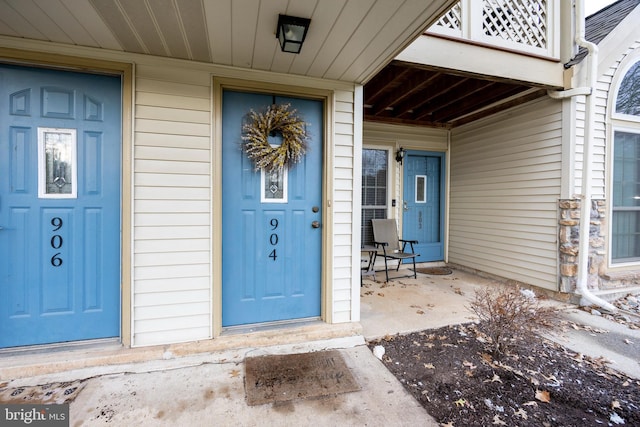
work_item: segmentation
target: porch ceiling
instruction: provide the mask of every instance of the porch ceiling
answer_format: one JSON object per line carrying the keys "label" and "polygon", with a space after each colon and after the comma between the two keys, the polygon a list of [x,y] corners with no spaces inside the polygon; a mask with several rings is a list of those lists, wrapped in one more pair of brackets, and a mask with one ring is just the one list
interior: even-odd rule
{"label": "porch ceiling", "polygon": [[473,75],[413,63],[397,61],[391,62],[364,86],[364,121],[371,121],[445,128],[452,128],[484,117],[546,95],[546,89],[517,82]]}
{"label": "porch ceiling", "polygon": [[[0,36],[6,36],[182,59],[359,83],[364,83],[393,58],[428,26],[454,4],[456,0],[409,0],[399,1],[377,0],[74,0],[0,0]],[[312,19],[308,35],[300,55],[281,52],[275,36],[278,13]]]}

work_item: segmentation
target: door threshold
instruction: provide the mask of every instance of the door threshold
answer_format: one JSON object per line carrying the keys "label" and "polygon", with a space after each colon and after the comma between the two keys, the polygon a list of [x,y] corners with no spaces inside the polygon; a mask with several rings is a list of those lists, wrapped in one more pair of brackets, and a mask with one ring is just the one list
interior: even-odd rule
{"label": "door threshold", "polygon": [[0,350],[0,355],[6,357],[19,356],[27,354],[30,355],[55,353],[56,352],[75,351],[98,350],[106,350],[122,348],[122,344],[119,338],[105,338],[101,339],[97,339],[58,343],[45,344],[26,346],[5,348]]}
{"label": "door threshold", "polygon": [[224,327],[221,334],[225,336],[230,335],[235,335],[274,330],[291,328],[301,326],[305,326],[317,323],[323,323],[320,317],[315,317],[311,318],[295,319],[270,322]]}

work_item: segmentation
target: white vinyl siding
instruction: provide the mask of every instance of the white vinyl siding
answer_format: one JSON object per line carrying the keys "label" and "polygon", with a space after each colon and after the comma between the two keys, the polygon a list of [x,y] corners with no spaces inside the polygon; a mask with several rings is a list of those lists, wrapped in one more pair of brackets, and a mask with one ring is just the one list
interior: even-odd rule
{"label": "white vinyl siding", "polygon": [[157,67],[138,66],[135,80],[134,139],[134,235],[133,314],[133,343],[137,346],[211,338],[212,299],[211,282],[211,160],[211,123],[210,78],[208,73],[202,73],[196,80],[191,73],[184,74],[178,69],[163,68],[160,74]]}
{"label": "white vinyl siding", "polygon": [[[606,75],[601,77],[601,81],[598,82],[595,93],[596,99],[596,106],[595,119],[593,128],[593,144],[592,153],[593,157],[592,170],[592,196],[596,199],[605,199],[605,174],[606,152],[606,121],[607,95],[612,79],[612,75]],[[582,194],[582,180],[584,141],[585,103],[585,97],[581,96],[576,98],[576,118],[575,171],[572,194]]]}
{"label": "white vinyl siding", "polygon": [[553,290],[558,289],[557,264],[558,199],[560,194],[562,157],[561,152],[561,103],[548,99],[542,99],[454,130],[451,137],[449,258],[450,262],[506,278]]}
{"label": "white vinyl siding", "polygon": [[[334,233],[333,256],[333,305],[332,322],[337,323],[352,321],[352,286],[359,286],[359,277],[353,277],[352,270],[353,254],[352,241],[353,227],[352,220],[354,189],[354,92],[338,91],[335,95],[334,131],[334,170],[331,172],[334,178],[333,211],[333,229]],[[338,238],[339,234],[344,238]]]}

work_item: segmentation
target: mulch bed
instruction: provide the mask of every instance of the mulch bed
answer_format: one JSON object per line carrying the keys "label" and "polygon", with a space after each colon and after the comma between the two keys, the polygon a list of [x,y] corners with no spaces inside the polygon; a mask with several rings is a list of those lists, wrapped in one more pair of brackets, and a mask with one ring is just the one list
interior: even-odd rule
{"label": "mulch bed", "polygon": [[482,325],[464,324],[404,335],[389,336],[369,343],[371,349],[381,345],[386,349],[382,361],[405,387],[442,426],[593,426],[640,425],[640,381],[628,377],[609,368],[604,360],[590,358],[573,352],[555,343],[542,339],[520,343],[513,351],[497,360],[487,352],[487,337],[482,331]]}

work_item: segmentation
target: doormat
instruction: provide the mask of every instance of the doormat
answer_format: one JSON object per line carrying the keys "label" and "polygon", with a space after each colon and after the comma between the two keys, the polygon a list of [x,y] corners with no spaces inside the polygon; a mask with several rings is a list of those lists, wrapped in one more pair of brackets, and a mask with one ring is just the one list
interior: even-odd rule
{"label": "doormat", "polygon": [[429,268],[417,268],[416,271],[418,273],[432,275],[449,275],[453,273],[452,269],[444,267],[431,267]]}
{"label": "doormat", "polygon": [[63,404],[72,402],[86,385],[84,381],[54,383],[35,386],[13,387],[6,387],[6,384],[0,384],[0,404]]}
{"label": "doormat", "polygon": [[342,357],[337,350],[319,352],[281,355],[271,355],[247,358],[245,362],[245,387],[247,404],[251,406],[313,397],[317,397],[359,391],[360,387],[347,367]]}

